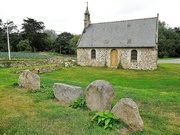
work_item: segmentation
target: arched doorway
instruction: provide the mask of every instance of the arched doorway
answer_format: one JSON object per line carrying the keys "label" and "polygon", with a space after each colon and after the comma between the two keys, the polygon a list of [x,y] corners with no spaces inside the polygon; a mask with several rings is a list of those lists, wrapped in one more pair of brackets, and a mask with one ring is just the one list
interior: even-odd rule
{"label": "arched doorway", "polygon": [[113,66],[117,66],[118,64],[118,51],[114,49],[112,51],[111,49],[110,58],[110,65]]}

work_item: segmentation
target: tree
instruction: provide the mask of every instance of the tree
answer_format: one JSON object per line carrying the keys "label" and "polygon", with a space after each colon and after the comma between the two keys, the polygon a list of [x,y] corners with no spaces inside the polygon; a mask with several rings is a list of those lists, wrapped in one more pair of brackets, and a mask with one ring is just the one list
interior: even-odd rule
{"label": "tree", "polygon": [[45,39],[47,35],[43,32],[45,28],[44,23],[40,21],[40,22],[37,21],[31,18],[28,18],[23,20],[25,22],[21,25],[23,25],[22,30],[23,28],[22,35],[23,33],[23,37],[24,39],[28,39],[28,40],[31,46],[33,52],[36,52],[36,50],[40,51],[44,50]]}
{"label": "tree", "polygon": [[180,35],[180,27],[175,27],[174,29],[176,33]]}
{"label": "tree", "polygon": [[55,31],[53,30],[46,30],[44,31],[47,35],[46,38],[46,42],[45,51],[48,51],[53,49],[53,45],[54,45],[57,37],[58,37]]}
{"label": "tree", "polygon": [[31,47],[28,40],[22,40],[18,43],[17,47],[18,51],[30,51],[31,49]]}
{"label": "tree", "polygon": [[10,34],[15,32],[19,32],[16,25],[15,25],[13,21],[8,21],[8,22],[4,24],[7,25],[3,27],[6,28],[8,24],[9,35]]}
{"label": "tree", "polygon": [[177,34],[179,35],[179,39],[176,41],[178,41],[177,44],[177,48],[176,46],[177,50],[176,48],[177,52],[177,55],[178,53],[180,57],[180,27],[175,27],[174,29]]}
{"label": "tree", "polygon": [[1,19],[0,20],[0,51],[7,51],[7,26],[8,28],[8,32],[10,39],[10,44],[12,48],[17,45],[15,44],[19,42],[19,41],[15,43],[14,41],[18,39],[17,36],[14,38],[13,38],[15,34],[14,33],[18,32],[17,27],[13,22],[14,21],[8,21],[7,23],[3,23]]}
{"label": "tree", "polygon": [[14,32],[15,33],[11,33],[10,36],[10,41],[11,51],[13,51],[17,52],[18,51],[17,47],[18,43],[22,40],[22,37],[20,33]]}
{"label": "tree", "polygon": [[175,27],[173,30],[170,26],[169,28],[168,25],[164,22],[160,22],[159,20],[158,39],[159,37],[158,48],[159,48],[158,51],[158,56],[162,58],[165,57],[176,57],[180,56],[180,28]]}
{"label": "tree", "polygon": [[4,25],[1,19],[0,20],[0,51],[6,51],[7,49],[6,45],[6,41],[5,32]]}
{"label": "tree", "polygon": [[2,19],[0,19],[0,34],[4,33],[3,32],[3,26]]}
{"label": "tree", "polygon": [[69,45],[70,43],[70,49],[72,54],[74,54],[76,52],[77,48],[77,43],[80,37],[81,36],[77,35],[75,36],[71,39],[70,40]]}
{"label": "tree", "polygon": [[71,39],[75,36],[73,35],[72,34],[67,32],[64,32],[60,34],[56,40],[54,44],[54,51],[59,52],[65,54],[70,54],[71,50],[70,49],[70,43],[69,45],[70,39]]}
{"label": "tree", "polygon": [[58,36],[54,30],[45,30],[44,32],[51,38],[54,40],[58,37]]}

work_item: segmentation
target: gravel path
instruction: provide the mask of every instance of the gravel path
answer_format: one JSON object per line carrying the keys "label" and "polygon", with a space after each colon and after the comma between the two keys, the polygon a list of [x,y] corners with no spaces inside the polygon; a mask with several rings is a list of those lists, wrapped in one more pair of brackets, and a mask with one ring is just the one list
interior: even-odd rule
{"label": "gravel path", "polygon": [[158,60],[158,63],[180,63],[180,58],[176,59],[168,60]]}

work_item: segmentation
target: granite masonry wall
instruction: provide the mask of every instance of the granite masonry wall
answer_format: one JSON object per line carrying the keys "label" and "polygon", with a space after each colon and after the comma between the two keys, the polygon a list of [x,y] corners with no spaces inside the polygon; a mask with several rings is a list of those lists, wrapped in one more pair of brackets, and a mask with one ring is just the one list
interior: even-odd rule
{"label": "granite masonry wall", "polygon": [[[157,49],[153,48],[118,48],[120,49],[116,49],[118,53],[118,62],[121,62],[122,67],[125,69],[129,69],[146,70],[153,70],[157,69]],[[110,54],[112,50],[113,49],[105,48],[96,48],[96,59],[91,59],[91,48],[85,49],[78,49],[77,52],[77,64],[83,66],[104,66],[106,62],[107,67],[111,67],[110,62]],[[137,60],[133,61],[131,59],[131,52],[132,50],[136,50],[137,52]]]}

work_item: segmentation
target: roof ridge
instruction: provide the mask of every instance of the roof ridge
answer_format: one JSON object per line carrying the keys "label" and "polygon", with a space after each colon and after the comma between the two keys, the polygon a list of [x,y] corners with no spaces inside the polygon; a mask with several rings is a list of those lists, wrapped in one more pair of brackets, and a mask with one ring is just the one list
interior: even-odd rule
{"label": "roof ridge", "polygon": [[113,21],[103,22],[91,23],[92,24],[101,24],[110,23],[123,22],[130,21],[141,20],[152,19],[159,18],[157,17],[148,17],[150,18],[145,18],[133,19],[127,20]]}

